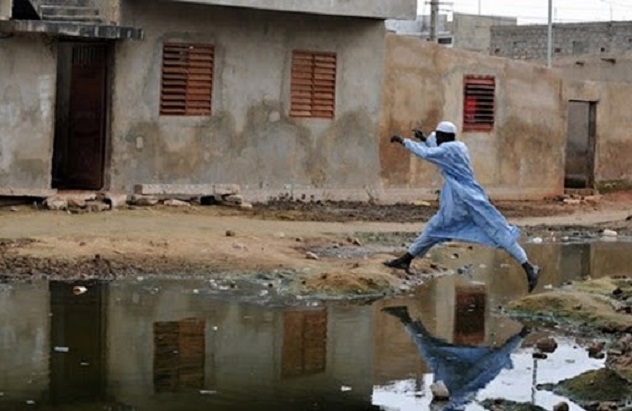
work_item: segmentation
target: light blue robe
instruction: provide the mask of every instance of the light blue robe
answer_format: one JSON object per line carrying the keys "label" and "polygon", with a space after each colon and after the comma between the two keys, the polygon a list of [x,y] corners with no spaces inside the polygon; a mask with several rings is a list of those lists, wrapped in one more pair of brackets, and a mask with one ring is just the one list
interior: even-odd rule
{"label": "light blue robe", "polygon": [[467,146],[461,142],[449,142],[436,146],[434,132],[425,143],[416,142],[409,139],[404,139],[404,147],[415,155],[437,165],[445,181],[440,194],[440,207],[437,213],[427,224],[422,235],[440,241],[460,241],[478,243],[490,246],[508,249],[516,246],[516,241],[520,235],[519,228],[509,224],[499,211],[491,204],[483,189],[475,178]]}

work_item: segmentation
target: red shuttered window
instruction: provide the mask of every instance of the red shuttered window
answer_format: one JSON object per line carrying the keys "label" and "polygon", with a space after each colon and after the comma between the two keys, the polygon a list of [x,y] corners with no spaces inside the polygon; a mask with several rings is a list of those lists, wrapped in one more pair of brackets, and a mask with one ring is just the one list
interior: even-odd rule
{"label": "red shuttered window", "polygon": [[468,75],[464,77],[464,90],[463,131],[489,131],[493,129],[495,120],[495,80],[494,76],[488,76]]}
{"label": "red shuttered window", "polygon": [[160,110],[160,115],[199,116],[211,115],[211,107],[213,83],[214,47],[210,45],[179,43],[164,43],[163,48],[162,79],[161,83]]}
{"label": "red shuttered window", "polygon": [[331,53],[300,51],[294,51],[292,57],[291,96],[290,113],[291,117],[304,117],[332,119],[335,115],[336,81],[336,69],[337,59],[335,53]]}

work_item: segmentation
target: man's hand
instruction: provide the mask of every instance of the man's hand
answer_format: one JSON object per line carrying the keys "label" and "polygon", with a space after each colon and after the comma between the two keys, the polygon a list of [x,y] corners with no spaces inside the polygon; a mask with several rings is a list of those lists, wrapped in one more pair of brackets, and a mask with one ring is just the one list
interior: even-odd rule
{"label": "man's hand", "polygon": [[403,145],[404,141],[402,137],[395,135],[391,137],[390,142],[393,143],[398,143]]}
{"label": "man's hand", "polygon": [[424,135],[423,131],[416,129],[413,130],[415,138],[423,142],[426,142],[427,137]]}

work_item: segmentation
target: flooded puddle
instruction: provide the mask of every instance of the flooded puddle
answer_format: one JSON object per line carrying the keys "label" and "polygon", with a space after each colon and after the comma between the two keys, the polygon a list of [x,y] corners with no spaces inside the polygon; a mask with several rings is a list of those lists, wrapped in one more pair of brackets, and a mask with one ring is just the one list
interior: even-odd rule
{"label": "flooded puddle", "polygon": [[[367,303],[297,299],[263,303],[258,292],[249,297],[218,288],[208,279],[182,280],[150,278],[102,283],[37,282],[0,284],[0,410],[252,410],[432,410],[430,384],[440,378],[452,393],[451,402],[435,409],[482,410],[481,400],[495,398],[538,404],[547,409],[565,399],[547,391],[534,389],[539,384],[554,383],[603,366],[603,360],[594,360],[572,339],[557,335],[558,349],[546,359],[534,360],[532,346],[524,342],[539,336],[524,332],[522,324],[502,314],[502,305],[526,293],[520,270],[503,253],[485,249],[461,249],[445,247],[432,255],[436,261],[456,268],[467,262],[472,268],[464,275],[443,276],[427,283],[409,295]],[[590,276],[623,274],[632,261],[631,245],[622,243],[531,245],[529,251],[546,272],[540,288]],[[569,401],[572,410],[581,408]]]}

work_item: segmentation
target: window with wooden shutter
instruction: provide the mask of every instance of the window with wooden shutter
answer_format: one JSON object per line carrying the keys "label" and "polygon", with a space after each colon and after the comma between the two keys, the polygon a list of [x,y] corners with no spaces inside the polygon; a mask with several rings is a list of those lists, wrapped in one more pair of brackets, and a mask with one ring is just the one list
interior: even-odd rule
{"label": "window with wooden shutter", "polygon": [[335,117],[336,79],[336,65],[337,61],[335,53],[330,53],[299,51],[294,51],[292,57],[291,98],[290,117],[306,117],[331,119]]}
{"label": "window with wooden shutter", "polygon": [[463,131],[488,131],[493,129],[495,120],[495,80],[494,76],[481,76],[469,75],[464,77],[464,92]]}
{"label": "window with wooden shutter", "polygon": [[213,83],[214,47],[210,45],[178,43],[164,43],[163,48],[163,58],[160,103],[160,115],[200,116],[211,114],[211,107]]}

